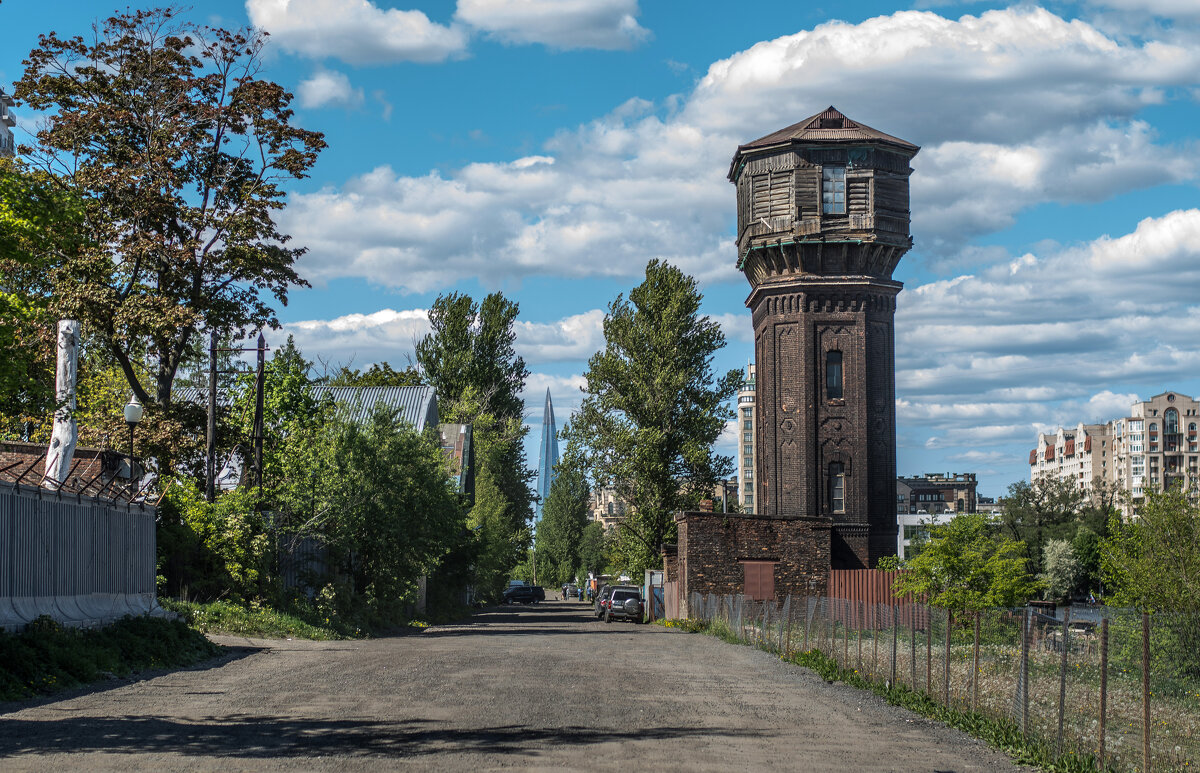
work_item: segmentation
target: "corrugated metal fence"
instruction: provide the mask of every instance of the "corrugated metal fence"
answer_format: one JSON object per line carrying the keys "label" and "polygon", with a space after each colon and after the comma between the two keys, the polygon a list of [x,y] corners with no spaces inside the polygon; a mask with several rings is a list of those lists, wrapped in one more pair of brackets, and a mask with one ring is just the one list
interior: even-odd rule
{"label": "corrugated metal fence", "polygon": [[[830,570],[828,598],[868,604],[871,609],[881,610],[879,621],[872,618],[862,621],[839,621],[854,625],[864,624],[870,627],[892,627],[892,616],[896,616],[901,624],[910,627],[914,625],[923,630],[928,626],[928,608],[895,594],[893,587],[896,580],[903,572],[865,569],[861,570]],[[856,606],[849,606],[847,614],[855,615]]]}
{"label": "corrugated metal fence", "polygon": [[32,487],[0,484],[0,630],[18,630],[33,619],[45,614],[67,625],[99,626],[127,615],[147,614],[156,610],[156,572],[155,513],[153,508],[84,497],[64,496]]}

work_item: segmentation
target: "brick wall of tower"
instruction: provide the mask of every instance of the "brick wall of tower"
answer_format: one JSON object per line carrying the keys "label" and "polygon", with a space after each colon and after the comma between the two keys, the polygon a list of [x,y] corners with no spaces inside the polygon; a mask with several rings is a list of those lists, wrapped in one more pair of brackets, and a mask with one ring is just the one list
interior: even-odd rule
{"label": "brick wall of tower", "polygon": [[782,600],[788,595],[822,595],[826,590],[830,560],[830,521],[819,517],[776,517],[753,514],[733,514],[698,512],[684,512],[676,515],[678,546],[668,579],[677,583],[684,615],[690,594],[743,594],[745,589],[744,561],[776,561],[774,569],[775,598]]}
{"label": "brick wall of tower", "polygon": [[[895,457],[893,315],[898,283],[857,277],[799,276],[780,284],[759,286],[750,297],[756,340],[759,421],[757,425],[759,512],[771,516],[831,517],[832,523],[830,558],[834,568],[869,568],[882,556],[894,552],[896,530],[894,513]],[[843,398],[826,399],[825,368],[828,351],[842,352]],[[837,462],[844,469],[844,512],[835,512],[830,497],[830,464]]]}

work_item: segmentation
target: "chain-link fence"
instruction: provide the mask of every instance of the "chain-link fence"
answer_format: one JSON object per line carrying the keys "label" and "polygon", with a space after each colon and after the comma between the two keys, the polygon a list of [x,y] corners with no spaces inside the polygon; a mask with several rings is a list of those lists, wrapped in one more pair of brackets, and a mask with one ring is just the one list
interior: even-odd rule
{"label": "chain-link fence", "polygon": [[910,688],[952,708],[1015,722],[1026,736],[1050,744],[1058,753],[1093,757],[1098,768],[1125,771],[1193,770],[1200,766],[1200,619],[1194,616],[1155,614],[1108,608],[1065,609],[1058,618],[1027,609],[993,609],[962,615],[916,603],[888,605],[824,597],[790,597],[780,601],[754,601],[743,596],[694,594],[689,599],[690,616],[729,638],[785,655],[814,649],[867,680]]}

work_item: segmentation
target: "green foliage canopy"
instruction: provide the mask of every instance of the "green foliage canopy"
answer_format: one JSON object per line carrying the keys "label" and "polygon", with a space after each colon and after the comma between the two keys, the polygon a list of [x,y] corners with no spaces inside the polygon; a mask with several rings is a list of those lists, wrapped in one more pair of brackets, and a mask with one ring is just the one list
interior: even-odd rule
{"label": "green foliage canopy", "polygon": [[1023,544],[996,533],[982,513],[957,515],[949,523],[931,525],[929,538],[917,555],[906,562],[907,571],[896,580],[896,591],[910,597],[926,596],[929,604],[956,612],[971,612],[993,607],[1010,607],[1022,604],[1039,590],[1040,584],[1031,577],[1027,569]]}
{"label": "green foliage canopy", "polygon": [[499,293],[490,294],[478,305],[470,296],[453,293],[437,297],[429,312],[432,332],[416,345],[416,358],[423,380],[436,388],[442,421],[472,423],[476,466],[476,502],[467,520],[476,540],[476,589],[484,596],[498,597],[510,572],[523,558],[530,543],[529,519],[531,515],[533,473],[527,466],[523,440],[529,428],[523,424],[524,405],[520,395],[529,371],[515,349],[515,322],[520,308]]}
{"label": "green foliage canopy", "polygon": [[673,513],[691,506],[710,495],[715,481],[730,474],[733,460],[713,453],[712,447],[732,413],[727,403],[741,380],[736,369],[717,377],[712,368],[713,355],[726,344],[718,323],[700,313],[701,296],[694,279],[662,261],[654,260],[647,265],[644,282],[613,301],[604,320],[605,349],[589,359],[584,401],[562,434],[569,440],[565,459],[587,472],[596,486],[614,484],[633,512],[620,523],[620,551],[630,571],[661,565],[660,546],[674,534]]}
{"label": "green foliage canopy", "polygon": [[585,476],[576,468],[560,466],[542,509],[542,517],[537,527],[536,542],[539,582],[554,585],[572,581],[581,565],[580,548],[585,529],[588,523],[588,509],[590,501],[590,492]]}
{"label": "green foliage canopy", "polygon": [[1114,515],[1110,522],[1110,536],[1101,542],[1100,550],[1105,589],[1105,602],[1111,605],[1135,607],[1146,611],[1200,614],[1200,506],[1192,493],[1178,486],[1165,491],[1148,490],[1135,518],[1126,520]]}
{"label": "green foliage canopy", "polygon": [[[292,266],[303,250],[284,246],[289,238],[277,230],[272,215],[283,206],[283,182],[304,177],[325,144],[321,134],[292,126],[291,94],[275,83],[257,78],[266,33],[201,27],[182,21],[176,8],[130,11],[107,19],[90,39],[43,35],[27,59],[14,96],[47,115],[32,147],[22,146],[19,151],[78,206],[83,243],[74,254],[62,255],[46,274],[44,292],[56,316],[81,320],[109,350],[142,403],[168,405],[176,372],[198,330],[240,331],[278,324],[270,300],[286,303],[288,286],[304,283]],[[141,357],[153,363],[149,387],[135,365]]]}
{"label": "green foliage canopy", "polygon": [[1044,549],[1043,572],[1039,577],[1044,585],[1047,600],[1058,602],[1069,599],[1076,588],[1083,573],[1082,565],[1075,555],[1071,544],[1065,540],[1049,540]]}
{"label": "green foliage canopy", "polygon": [[1094,481],[1092,492],[1084,492],[1075,480],[1045,477],[1032,483],[1021,481],[1011,485],[1003,501],[1002,524],[1006,534],[1013,539],[1025,542],[1029,549],[1030,573],[1039,574],[1045,570],[1044,560],[1046,543],[1051,540],[1073,541],[1080,530],[1086,528],[1098,534],[1103,533],[1108,518],[1113,509],[1113,492],[1101,481]]}

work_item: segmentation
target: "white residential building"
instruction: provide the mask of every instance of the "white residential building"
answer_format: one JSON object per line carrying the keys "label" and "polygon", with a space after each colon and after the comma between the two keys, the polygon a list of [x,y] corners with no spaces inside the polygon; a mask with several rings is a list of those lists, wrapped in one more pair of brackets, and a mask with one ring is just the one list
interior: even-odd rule
{"label": "white residential building", "polygon": [[754,497],[754,472],[756,468],[756,376],[754,364],[748,364],[745,377],[738,392],[737,417],[739,444],[737,481],[738,489],[738,501],[742,511],[750,513],[756,512]]}
{"label": "white residential building", "polygon": [[15,124],[15,118],[9,108],[14,107],[14,101],[11,95],[0,89],[0,156],[13,156],[15,152],[15,140],[12,128]]}
{"label": "white residential building", "polygon": [[1179,393],[1169,391],[1132,404],[1128,415],[1095,425],[1078,424],[1074,429],[1060,428],[1056,433],[1039,435],[1037,447],[1029,453],[1030,481],[1045,477],[1062,478],[1078,481],[1082,490],[1090,490],[1095,480],[1113,484],[1136,503],[1148,489],[1155,490],[1178,483],[1195,487],[1200,458],[1200,440],[1197,435],[1197,425],[1200,421],[1200,401]]}

